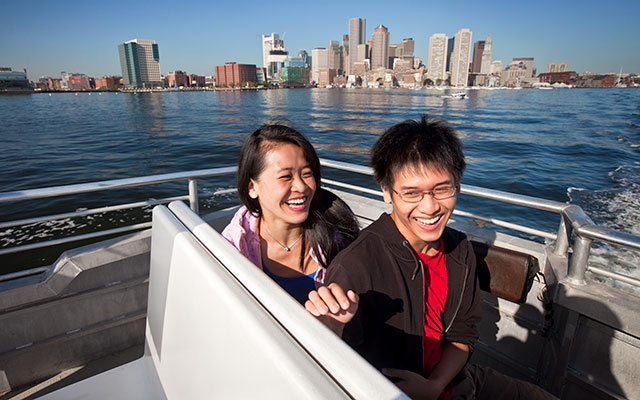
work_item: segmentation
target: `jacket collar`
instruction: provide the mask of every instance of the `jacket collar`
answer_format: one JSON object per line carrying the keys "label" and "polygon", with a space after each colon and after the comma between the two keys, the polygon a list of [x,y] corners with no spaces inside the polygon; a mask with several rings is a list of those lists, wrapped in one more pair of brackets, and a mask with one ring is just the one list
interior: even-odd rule
{"label": "jacket collar", "polygon": [[[389,246],[398,250],[398,256],[407,253],[401,249],[405,248],[412,248],[410,244],[406,245],[403,243],[408,240],[403,236],[388,213],[384,213],[366,229],[384,239]],[[458,250],[461,240],[460,233],[446,226],[442,236],[444,244],[444,254],[459,263],[464,264],[464,254]]]}

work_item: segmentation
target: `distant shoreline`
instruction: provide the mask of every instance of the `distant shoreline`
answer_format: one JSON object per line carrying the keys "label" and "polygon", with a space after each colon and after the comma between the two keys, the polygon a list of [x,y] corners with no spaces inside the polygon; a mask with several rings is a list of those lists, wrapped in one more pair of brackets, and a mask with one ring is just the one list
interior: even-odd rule
{"label": "distant shoreline", "polygon": [[[146,93],[182,92],[219,91],[255,91],[268,90],[291,89],[325,89],[329,90],[342,89],[370,89],[368,88],[343,88],[337,87],[329,88],[307,87],[268,88],[264,87],[260,88],[246,88],[200,88],[178,89],[107,89],[73,90],[51,90],[17,91],[0,91],[0,95],[13,95],[65,93]],[[521,88],[499,87],[492,88],[476,87],[457,88],[453,87],[438,88],[434,87],[424,87],[417,89],[437,90],[441,91],[448,90],[504,90],[527,89],[540,89],[535,87],[529,88]],[[555,89],[629,89],[640,88],[639,86],[631,87],[590,87],[552,88]],[[393,88],[394,89],[416,90],[409,88],[400,88]]]}

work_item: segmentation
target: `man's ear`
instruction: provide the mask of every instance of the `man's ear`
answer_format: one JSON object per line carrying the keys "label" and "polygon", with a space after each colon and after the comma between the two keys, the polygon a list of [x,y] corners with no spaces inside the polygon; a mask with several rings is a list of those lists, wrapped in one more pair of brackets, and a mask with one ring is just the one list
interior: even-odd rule
{"label": "man's ear", "polygon": [[381,185],[380,187],[383,193],[383,198],[386,203],[392,203],[392,197],[391,193],[385,186]]}

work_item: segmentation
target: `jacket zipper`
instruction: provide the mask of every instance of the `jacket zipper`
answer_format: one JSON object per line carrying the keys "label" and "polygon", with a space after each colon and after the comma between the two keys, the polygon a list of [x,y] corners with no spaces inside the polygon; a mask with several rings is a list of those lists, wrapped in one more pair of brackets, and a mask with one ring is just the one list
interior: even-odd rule
{"label": "jacket zipper", "polygon": [[448,332],[448,331],[452,325],[456,317],[462,302],[463,297],[465,292],[466,284],[470,270],[470,268],[465,264],[466,267],[465,272],[465,276],[463,281],[462,290],[454,313],[449,323],[444,331],[444,333]]}

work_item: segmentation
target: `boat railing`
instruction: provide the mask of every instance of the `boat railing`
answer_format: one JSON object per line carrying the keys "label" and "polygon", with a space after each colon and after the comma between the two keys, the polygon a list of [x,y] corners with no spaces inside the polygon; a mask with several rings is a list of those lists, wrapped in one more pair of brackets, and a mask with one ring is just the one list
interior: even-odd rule
{"label": "boat railing", "polygon": [[[584,284],[587,270],[597,276],[614,279],[640,288],[640,280],[631,276],[588,265],[593,240],[633,250],[640,250],[640,237],[595,224],[579,206],[560,202],[468,185],[461,185],[461,194],[538,210],[554,213],[560,216],[557,232],[550,232],[514,223],[461,210],[454,210],[455,215],[482,221],[512,230],[555,241],[553,252],[556,256],[567,257],[571,248],[572,254],[570,258],[567,278],[576,284]],[[152,185],[169,182],[188,181],[188,194],[179,196],[104,207],[5,222],[0,222],[0,229],[34,223],[95,214],[125,209],[144,207],[168,203],[175,200],[188,200],[192,210],[199,212],[199,198],[231,193],[236,189],[225,189],[210,193],[199,193],[197,180],[206,178],[234,174],[237,167],[217,168],[88,183],[0,193],[0,204],[24,200],[62,196],[83,193]],[[35,243],[7,247],[0,249],[0,255],[19,252],[81,240],[126,233],[150,227],[151,221]],[[325,159],[321,159],[322,166],[365,175],[373,175],[371,168],[355,164]],[[323,179],[324,184],[376,196],[382,197],[382,191],[330,179]],[[47,271],[46,266],[0,276],[0,282]]]}

